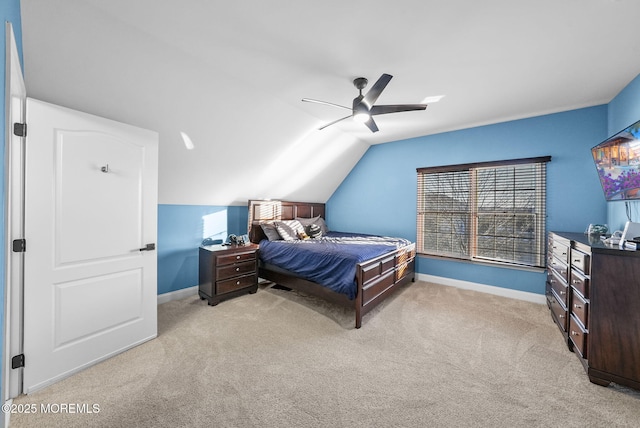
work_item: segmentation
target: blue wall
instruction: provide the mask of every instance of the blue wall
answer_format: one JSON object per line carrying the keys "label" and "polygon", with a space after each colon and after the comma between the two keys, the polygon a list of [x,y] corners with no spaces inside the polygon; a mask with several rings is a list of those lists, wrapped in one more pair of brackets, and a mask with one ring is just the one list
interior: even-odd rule
{"label": "blue wall", "polygon": [[225,240],[229,234],[241,235],[247,233],[248,211],[247,206],[211,206],[189,205],[158,205],[158,295],[197,285],[198,281],[198,249],[204,238],[220,239]]}
{"label": "blue wall", "polygon": [[[613,135],[640,119],[640,74],[630,83],[609,103],[608,120],[608,136]],[[607,219],[609,227],[613,230],[622,230],[625,223],[628,219],[626,215],[626,207],[624,201],[613,201],[607,203]],[[640,201],[628,201],[631,214],[631,221],[640,222]]]}
{"label": "blue wall", "polygon": [[[19,53],[22,63],[22,38],[20,12],[20,4],[19,0],[0,0],[0,18],[3,24],[8,21],[12,23]],[[0,165],[0,217],[2,220],[2,227],[0,230],[0,242],[6,243],[5,228],[5,200],[6,196],[5,181],[5,171],[4,148],[3,151],[3,161]],[[3,101],[0,104],[0,137],[3,143],[2,148],[5,144],[5,88],[4,84],[6,75],[5,70],[5,65],[0,68],[0,78],[2,82],[0,94]],[[4,302],[6,285],[5,278],[5,247],[3,244],[0,248],[0,259],[2,262],[0,265],[0,302]],[[0,355],[4,356],[4,307],[4,303],[0,305],[0,331],[3,332],[0,336]],[[4,25],[3,25],[0,38],[0,49],[6,65],[6,35]],[[5,398],[2,392],[0,392],[0,402],[4,404]],[[0,368],[0,385],[2,385],[2,371]]]}
{"label": "blue wall", "polygon": [[[606,206],[589,149],[607,136],[607,105],[571,111],[371,146],[327,203],[328,226],[333,229],[399,236],[416,240],[416,168],[423,167],[552,155],[552,160],[548,165],[547,208],[548,215],[547,224],[548,230],[583,232],[589,223],[604,223],[606,219]],[[416,272],[542,294],[544,293],[545,275],[541,272],[492,267],[478,264],[418,257]]]}

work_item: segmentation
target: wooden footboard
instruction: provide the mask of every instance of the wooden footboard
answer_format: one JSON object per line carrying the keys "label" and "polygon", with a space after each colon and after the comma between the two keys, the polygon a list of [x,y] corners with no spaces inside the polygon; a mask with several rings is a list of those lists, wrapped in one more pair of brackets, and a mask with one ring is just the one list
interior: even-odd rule
{"label": "wooden footboard", "polygon": [[280,285],[294,289],[326,300],[344,307],[351,307],[355,309],[355,328],[361,328],[363,316],[389,296],[395,290],[402,285],[415,280],[415,243],[395,251],[358,264],[356,270],[356,278],[357,292],[355,300],[350,300],[343,294],[335,292],[319,284],[296,276],[284,270],[261,264],[259,270],[259,276]]}
{"label": "wooden footboard", "polygon": [[360,328],[363,316],[381,302],[398,287],[408,282],[415,280],[415,243],[395,251],[358,264],[357,269],[357,292],[355,305],[356,313],[356,328]]}

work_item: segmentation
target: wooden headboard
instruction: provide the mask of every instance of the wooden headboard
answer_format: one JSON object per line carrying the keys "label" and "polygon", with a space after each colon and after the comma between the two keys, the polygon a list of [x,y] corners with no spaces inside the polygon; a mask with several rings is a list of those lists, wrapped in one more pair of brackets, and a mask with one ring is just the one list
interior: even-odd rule
{"label": "wooden headboard", "polygon": [[296,218],[312,218],[320,215],[325,220],[325,203],[296,202],[273,200],[249,200],[248,204],[249,208],[249,219],[248,228],[250,241],[254,243],[258,243],[263,239],[267,239],[259,223],[281,220],[292,220]]}

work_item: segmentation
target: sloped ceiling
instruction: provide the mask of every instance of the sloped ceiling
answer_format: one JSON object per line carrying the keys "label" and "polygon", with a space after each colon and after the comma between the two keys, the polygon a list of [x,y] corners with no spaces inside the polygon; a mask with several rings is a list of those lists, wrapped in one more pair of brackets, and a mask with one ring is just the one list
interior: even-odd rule
{"label": "sloped ceiling", "polygon": [[[169,0],[22,0],[24,70],[28,96],[154,130],[160,133],[159,203],[222,205],[245,204],[248,198],[277,198],[306,201],[326,201],[370,145],[424,135],[607,103],[640,72],[640,39],[637,28],[640,4],[637,0],[409,0],[239,1]],[[372,83],[384,72],[394,76],[377,104],[418,103],[429,96],[446,95],[424,111],[376,116],[380,132],[374,133],[349,119],[318,132],[317,127],[344,116],[344,109],[301,102],[303,96],[349,106],[357,93],[351,80],[362,75]],[[196,148],[187,151],[179,132],[188,133]]]}

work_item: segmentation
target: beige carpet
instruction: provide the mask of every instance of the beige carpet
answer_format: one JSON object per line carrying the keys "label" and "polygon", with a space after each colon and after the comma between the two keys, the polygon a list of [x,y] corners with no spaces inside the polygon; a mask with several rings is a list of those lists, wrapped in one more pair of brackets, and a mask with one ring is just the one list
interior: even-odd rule
{"label": "beige carpet", "polygon": [[[567,349],[545,306],[432,284],[419,282],[409,285],[364,318],[362,329],[353,329],[353,312],[296,293],[261,287],[257,294],[244,296],[210,307],[196,297],[160,305],[158,338],[34,394],[13,400],[17,404],[36,406],[37,414],[12,414],[10,427],[467,427],[585,427],[640,426],[640,393],[623,387],[601,387],[590,383],[577,358]],[[41,404],[55,410],[59,404],[98,405],[99,414],[42,414]]]}

